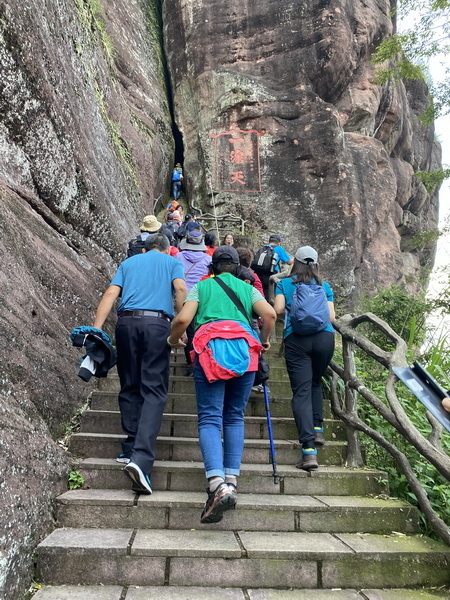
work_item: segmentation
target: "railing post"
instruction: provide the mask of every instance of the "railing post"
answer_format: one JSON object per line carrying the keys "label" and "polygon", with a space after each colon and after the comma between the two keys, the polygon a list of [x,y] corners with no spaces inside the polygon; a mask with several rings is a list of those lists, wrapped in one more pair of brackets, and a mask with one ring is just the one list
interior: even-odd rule
{"label": "railing post", "polygon": [[[345,410],[347,414],[351,414],[358,417],[357,404],[357,396],[356,391],[350,388],[348,382],[356,376],[356,372],[353,348],[353,344],[342,338],[343,348],[344,372],[345,394]],[[346,427],[348,443],[347,462],[347,466],[352,467],[359,467],[364,465],[360,447],[358,433],[354,428],[347,424]]]}

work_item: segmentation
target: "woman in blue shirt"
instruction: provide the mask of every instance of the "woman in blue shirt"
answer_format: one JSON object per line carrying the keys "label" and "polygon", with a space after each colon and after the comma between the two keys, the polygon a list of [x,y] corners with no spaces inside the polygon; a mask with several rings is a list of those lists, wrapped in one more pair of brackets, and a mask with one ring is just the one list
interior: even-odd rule
{"label": "woman in blue shirt", "polygon": [[[284,335],[284,344],[285,358],[293,395],[292,407],[302,449],[302,456],[296,467],[308,471],[318,469],[316,446],[325,444],[323,424],[323,393],[321,383],[321,378],[332,358],[334,350],[334,332],[331,323],[335,318],[333,291],[328,283],[322,281],[317,264],[318,254],[313,248],[307,246],[297,249],[290,277],[280,280],[276,287],[274,309],[279,314],[286,312]],[[322,285],[326,294],[330,315],[329,320],[324,329],[314,334],[302,335],[293,332],[289,314],[293,294],[296,288],[296,283],[317,284]]]}

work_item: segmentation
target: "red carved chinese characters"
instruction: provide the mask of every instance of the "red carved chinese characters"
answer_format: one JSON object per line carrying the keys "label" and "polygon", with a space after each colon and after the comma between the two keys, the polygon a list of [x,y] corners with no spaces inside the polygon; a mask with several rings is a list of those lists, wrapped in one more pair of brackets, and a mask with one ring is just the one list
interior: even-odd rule
{"label": "red carved chinese characters", "polygon": [[214,140],[214,189],[218,191],[241,192],[261,192],[259,149],[259,137],[265,133],[264,131],[233,129],[229,131],[210,135]]}

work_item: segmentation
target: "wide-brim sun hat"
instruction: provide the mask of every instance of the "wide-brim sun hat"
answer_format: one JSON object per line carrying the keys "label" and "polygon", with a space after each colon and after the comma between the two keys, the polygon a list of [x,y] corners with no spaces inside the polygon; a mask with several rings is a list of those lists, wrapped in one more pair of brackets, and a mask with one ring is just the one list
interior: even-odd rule
{"label": "wide-brim sun hat", "polygon": [[204,242],[204,237],[202,232],[201,227],[197,222],[193,221],[188,223],[186,231],[186,235],[181,241],[179,245],[179,250],[186,250],[201,251],[205,252],[207,248]]}
{"label": "wide-brim sun hat", "polygon": [[295,259],[304,264],[317,264],[318,260],[318,254],[316,250],[309,246],[299,247],[295,254]]}
{"label": "wide-brim sun hat", "polygon": [[162,227],[162,223],[157,220],[156,216],[152,215],[149,215],[145,216],[140,226],[140,230],[142,231],[146,231],[152,233],[158,232],[161,227]]}
{"label": "wide-brim sun hat", "polygon": [[212,263],[214,264],[220,262],[225,262],[235,264],[239,264],[239,257],[238,253],[234,247],[227,245],[222,245],[217,248],[214,252],[212,256]]}

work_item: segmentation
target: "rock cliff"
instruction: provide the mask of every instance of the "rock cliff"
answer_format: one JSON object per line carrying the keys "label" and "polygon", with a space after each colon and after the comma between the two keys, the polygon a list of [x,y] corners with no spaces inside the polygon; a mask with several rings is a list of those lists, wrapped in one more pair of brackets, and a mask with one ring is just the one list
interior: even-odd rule
{"label": "rock cliff", "polygon": [[[430,267],[435,248],[414,244],[417,234],[436,228],[437,195],[430,196],[413,172],[437,168],[440,156],[430,128],[425,128],[416,120],[426,103],[426,90],[418,84],[378,87],[374,82],[370,54],[376,45],[391,28],[389,0],[262,0],[256,1],[182,0],[47,0],[0,0],[0,258],[0,331],[3,343],[0,349],[0,496],[1,506],[0,593],[12,600],[20,597],[31,576],[31,552],[51,524],[51,499],[65,483],[69,462],[57,441],[90,388],[76,379],[78,352],[70,346],[68,335],[73,326],[91,323],[95,306],[142,215],[153,211],[155,198],[167,199],[168,177],[174,156],[183,156],[177,129],[182,132],[187,193],[198,214],[211,211],[214,199],[219,215],[231,212],[246,221],[246,230],[256,242],[275,231],[284,233],[284,244],[292,253],[299,244],[311,244],[319,250],[325,274],[340,295],[352,302],[361,290],[393,282],[419,290],[421,269]],[[171,122],[172,101],[176,125]]]}
{"label": "rock cliff", "polygon": [[158,15],[150,3],[137,0],[115,0],[101,4],[88,0],[0,2],[0,151],[0,255],[1,259],[0,314],[0,396],[0,502],[2,507],[0,523],[0,596],[12,600],[20,596],[31,577],[31,552],[51,524],[51,499],[67,481],[68,460],[57,442],[73,414],[84,402],[90,387],[76,378],[79,351],[71,347],[68,334],[74,326],[92,323],[94,310],[118,260],[123,257],[125,244],[135,233],[143,215],[153,211],[153,202],[165,187],[173,154],[173,139],[160,49]]}
{"label": "rock cliff", "polygon": [[[248,2],[228,1],[175,0],[164,3],[165,40],[174,94],[176,120],[187,148],[184,164],[191,197],[204,212],[211,212],[212,198],[207,196],[207,179],[212,178],[216,193],[213,197],[219,211],[235,213],[245,220],[247,230],[266,242],[268,232],[284,232],[284,243],[292,252],[300,243],[317,247],[324,271],[342,297],[355,298],[362,290],[389,283],[406,284],[412,292],[422,284],[421,269],[431,267],[434,246],[422,248],[410,240],[420,232],[437,228],[437,198],[429,195],[413,172],[438,168],[441,153],[433,140],[433,129],[423,127],[417,118],[426,103],[426,90],[418,84],[379,87],[374,81],[374,68],[370,62],[371,53],[382,38],[392,30],[390,1],[306,0],[300,3],[293,0]],[[254,192],[257,158],[260,162],[260,192]],[[254,135],[242,134],[242,130],[259,132],[259,158]],[[241,149],[240,162],[235,149]]]}

